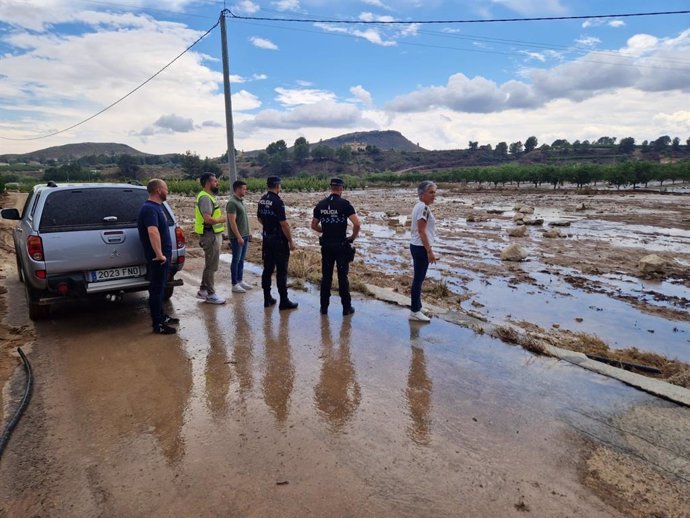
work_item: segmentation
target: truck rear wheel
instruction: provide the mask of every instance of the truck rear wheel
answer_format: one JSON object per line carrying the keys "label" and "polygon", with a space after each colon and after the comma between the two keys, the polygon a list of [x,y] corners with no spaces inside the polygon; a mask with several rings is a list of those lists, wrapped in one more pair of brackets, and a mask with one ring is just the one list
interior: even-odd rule
{"label": "truck rear wheel", "polygon": [[27,302],[29,313],[29,318],[34,321],[41,320],[47,318],[50,313],[50,306],[40,304],[40,292],[32,288],[25,282],[25,289]]}
{"label": "truck rear wheel", "polygon": [[16,262],[18,277],[20,283],[24,283],[24,278],[21,264],[20,260],[18,256],[16,256]]}

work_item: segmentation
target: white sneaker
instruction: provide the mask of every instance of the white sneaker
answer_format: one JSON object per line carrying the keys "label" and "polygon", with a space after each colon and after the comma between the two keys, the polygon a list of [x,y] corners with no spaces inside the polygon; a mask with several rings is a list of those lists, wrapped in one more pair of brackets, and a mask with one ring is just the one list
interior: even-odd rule
{"label": "white sneaker", "polygon": [[420,310],[421,311],[414,312],[410,312],[409,316],[409,320],[414,321],[425,322],[429,322],[432,320]]}
{"label": "white sneaker", "polygon": [[240,281],[238,284],[240,284],[242,288],[243,288],[246,290],[250,290],[255,286],[252,284],[244,281]]}
{"label": "white sneaker", "polygon": [[231,291],[235,293],[246,293],[246,290],[241,283],[236,283],[238,284],[233,285]]}
{"label": "white sneaker", "polygon": [[214,294],[209,295],[206,299],[207,303],[220,305],[225,304],[225,300],[214,293]]}
{"label": "white sneaker", "polygon": [[208,291],[205,289],[201,289],[197,292],[196,297],[199,299],[206,300],[208,297]]}

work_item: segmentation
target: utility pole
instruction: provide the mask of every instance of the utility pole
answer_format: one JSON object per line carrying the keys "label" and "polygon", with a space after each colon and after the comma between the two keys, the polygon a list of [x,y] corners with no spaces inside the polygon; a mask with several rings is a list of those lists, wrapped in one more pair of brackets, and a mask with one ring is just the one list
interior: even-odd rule
{"label": "utility pole", "polygon": [[231,184],[237,180],[237,170],[235,157],[234,136],[231,99],[231,95],[229,75],[229,64],[227,42],[225,10],[221,14],[220,22],[221,26],[222,54],[224,89],[225,107],[226,123],[227,147],[227,157]]}

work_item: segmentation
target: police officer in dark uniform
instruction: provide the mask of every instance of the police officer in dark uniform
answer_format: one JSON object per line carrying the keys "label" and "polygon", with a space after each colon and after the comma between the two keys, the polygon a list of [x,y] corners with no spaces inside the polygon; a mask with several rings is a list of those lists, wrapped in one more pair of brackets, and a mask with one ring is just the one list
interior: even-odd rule
{"label": "police officer in dark uniform", "polygon": [[280,299],[279,310],[295,309],[299,304],[288,299],[287,282],[288,266],[290,251],[295,249],[289,224],[286,219],[285,205],[279,195],[281,191],[281,179],[276,176],[267,177],[267,184],[268,192],[262,196],[258,203],[257,216],[263,227],[262,257],[263,261],[262,286],[264,294],[264,308],[274,305],[276,301],[271,294],[272,271],[277,270],[276,279]]}
{"label": "police officer in dark uniform", "polygon": [[[352,307],[348,281],[349,263],[353,258],[351,244],[358,236],[361,225],[354,208],[349,201],[342,198],[345,183],[339,178],[332,178],[330,182],[331,194],[317,204],[313,212],[311,228],[322,234],[319,240],[321,245],[322,263],[322,279],[320,289],[320,308],[321,314],[327,314],[329,304],[334,264],[337,268],[339,291],[344,315],[352,314],[356,310]],[[352,234],[347,238],[348,219],[352,222],[353,226]]]}

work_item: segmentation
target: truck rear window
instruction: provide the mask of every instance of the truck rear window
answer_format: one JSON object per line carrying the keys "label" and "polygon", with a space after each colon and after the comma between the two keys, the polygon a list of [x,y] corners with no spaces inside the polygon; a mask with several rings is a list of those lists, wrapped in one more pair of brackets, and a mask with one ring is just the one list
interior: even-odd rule
{"label": "truck rear window", "polygon": [[[39,228],[39,232],[61,232],[75,230],[87,230],[107,228],[128,228],[137,226],[137,219],[139,210],[148,197],[147,191],[143,189],[113,188],[96,188],[82,189],[76,188],[69,190],[63,190],[50,193],[47,197],[43,208]],[[172,224],[171,218],[168,213],[168,223]]]}

